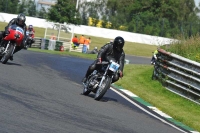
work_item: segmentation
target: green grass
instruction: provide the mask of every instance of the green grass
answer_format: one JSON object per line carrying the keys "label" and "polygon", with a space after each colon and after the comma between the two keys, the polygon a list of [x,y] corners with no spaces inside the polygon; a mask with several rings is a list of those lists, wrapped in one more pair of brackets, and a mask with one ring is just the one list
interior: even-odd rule
{"label": "green grass", "polygon": [[162,111],[169,115],[175,119],[199,131],[200,131],[200,115],[199,117],[200,111],[200,106],[169,91],[163,87],[162,86],[159,82],[155,80],[151,80],[152,70],[153,72],[153,67],[150,65],[136,65],[128,64],[130,65],[125,65],[124,73],[124,77],[117,82],[116,83],[117,85],[122,86],[124,88],[129,90],[143,99],[148,102],[160,109]]}
{"label": "green grass", "polygon": [[187,39],[183,39],[181,38],[178,40],[182,40],[178,43],[176,43],[169,45],[166,49],[166,50],[179,55],[192,60],[195,61],[200,62],[200,36],[198,35],[194,36],[193,36]]}
{"label": "green grass", "polygon": [[[162,111],[171,116],[175,119],[191,127],[198,131],[200,131],[200,106],[171,92],[167,90],[157,81],[151,80],[152,70],[153,72],[153,66],[149,65],[136,65],[128,64],[130,65],[125,65],[124,70],[124,77],[115,83],[120,86],[121,86],[126,89],[129,90],[140,97],[146,101],[150,103]],[[135,43],[128,42],[127,41],[124,49],[126,53],[126,54],[133,55],[143,56],[147,57],[151,57],[152,51],[156,50],[156,46],[139,44]],[[83,54],[82,53],[63,51],[65,52],[56,51],[44,50],[33,48],[29,48],[29,50],[37,52],[43,52],[51,54],[67,55],[72,56],[83,58],[95,59],[97,55]],[[92,42],[91,47],[92,48],[96,46],[99,48],[101,46],[106,42],[110,40],[110,39],[101,38],[97,37],[93,37],[89,36],[92,38]],[[44,29],[40,28],[35,28],[36,30],[36,36],[39,37],[43,37],[44,35]],[[175,45],[171,46],[167,50],[174,49],[174,51],[178,51]],[[0,28],[2,28],[6,24],[0,23]],[[186,48],[185,51],[187,51]],[[178,48],[180,47],[179,45]]]}

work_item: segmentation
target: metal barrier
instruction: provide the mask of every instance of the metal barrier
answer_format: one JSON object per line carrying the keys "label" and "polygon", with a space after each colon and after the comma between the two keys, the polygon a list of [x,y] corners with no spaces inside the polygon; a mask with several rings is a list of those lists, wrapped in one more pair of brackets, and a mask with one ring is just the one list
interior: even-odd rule
{"label": "metal barrier", "polygon": [[166,51],[162,49],[160,49],[158,54],[157,56],[158,58],[155,65],[154,66],[154,71],[152,77],[153,79],[153,77],[159,80],[163,85],[167,89],[172,92],[192,101],[198,104],[200,104],[200,63],[195,62],[188,59],[172,53]]}
{"label": "metal barrier", "polygon": [[71,46],[70,42],[61,41],[53,40],[46,39],[37,37],[33,38],[35,39],[35,41],[32,45],[33,48],[38,48],[51,50],[55,50],[59,51],[61,46],[65,47],[64,48],[64,50],[70,50]]}
{"label": "metal barrier", "polygon": [[35,41],[32,45],[32,47],[36,48],[40,48],[41,47],[42,39],[42,38],[37,37],[33,38],[35,39]]}
{"label": "metal barrier", "polygon": [[61,42],[64,47],[64,50],[68,50],[72,52],[82,52],[82,49],[83,45],[78,45],[80,46],[75,49],[72,48],[72,44],[70,42],[64,41],[60,41],[52,40],[52,41],[48,39],[38,38],[40,37],[35,37],[35,41],[32,45],[33,48],[38,48],[45,49],[54,50],[52,49],[57,50],[58,50],[61,44],[59,46],[58,43],[53,45],[51,44],[57,42]]}

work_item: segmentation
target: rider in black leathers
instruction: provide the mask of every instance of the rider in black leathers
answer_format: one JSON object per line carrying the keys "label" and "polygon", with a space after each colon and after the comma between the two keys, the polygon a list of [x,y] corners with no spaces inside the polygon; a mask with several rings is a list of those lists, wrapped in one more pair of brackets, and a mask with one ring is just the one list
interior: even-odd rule
{"label": "rider in black leathers", "polygon": [[[9,34],[8,28],[12,25],[15,24],[18,26],[20,26],[24,31],[24,36],[26,36],[26,23],[25,25],[26,18],[24,14],[22,13],[21,13],[16,17],[18,18],[13,18],[5,28],[5,31],[0,31],[0,39],[1,43],[0,45],[2,45],[3,41],[2,43],[2,38]],[[14,51],[14,53],[15,53],[21,50],[24,46],[24,42],[20,45],[22,46],[16,46],[16,47]],[[13,56],[12,57],[11,55],[10,60],[13,60]]]}
{"label": "rider in black leathers", "polygon": [[89,67],[85,76],[82,81],[84,83],[86,82],[89,75],[96,69],[100,69],[101,68],[97,68],[97,63],[101,63],[103,61],[108,61],[113,60],[117,62],[120,66],[119,71],[119,73],[116,73],[112,80],[112,83],[118,81],[120,76],[122,79],[123,75],[123,71],[125,58],[125,54],[123,50],[123,47],[125,42],[123,38],[119,36],[115,38],[114,42],[111,42],[104,45],[99,51],[97,56],[97,60],[94,61]]}

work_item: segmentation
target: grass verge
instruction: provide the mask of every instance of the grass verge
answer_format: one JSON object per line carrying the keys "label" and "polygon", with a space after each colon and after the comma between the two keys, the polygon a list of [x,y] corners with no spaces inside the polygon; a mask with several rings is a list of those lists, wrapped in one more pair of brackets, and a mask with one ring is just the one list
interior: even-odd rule
{"label": "grass verge", "polygon": [[150,103],[154,106],[158,108],[178,121],[179,121],[198,131],[200,131],[200,115],[199,117],[200,111],[200,106],[173,93],[164,88],[159,82],[155,80],[151,80],[152,70],[153,72],[153,67],[150,65],[136,65],[128,64],[130,65],[125,65],[124,73],[124,77],[116,83],[116,85],[121,86],[126,89],[129,90],[146,101]]}

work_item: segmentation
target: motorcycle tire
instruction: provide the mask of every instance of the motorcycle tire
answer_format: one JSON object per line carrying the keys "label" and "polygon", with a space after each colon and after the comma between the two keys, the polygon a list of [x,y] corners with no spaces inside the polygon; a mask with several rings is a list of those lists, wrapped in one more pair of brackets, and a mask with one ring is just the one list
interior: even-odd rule
{"label": "motorcycle tire", "polygon": [[108,76],[107,76],[102,83],[102,87],[99,87],[96,92],[95,95],[94,99],[98,101],[102,98],[110,87],[112,79]]}
{"label": "motorcycle tire", "polygon": [[155,70],[153,70],[152,76],[152,80],[156,80],[157,78],[156,77]]}
{"label": "motorcycle tire", "polygon": [[6,54],[4,54],[1,60],[2,64],[6,64],[12,54],[12,53],[14,49],[14,45],[12,45],[10,44],[9,46]]}
{"label": "motorcycle tire", "polygon": [[152,80],[158,80],[158,70],[157,69],[159,68],[154,68],[152,75]]}

